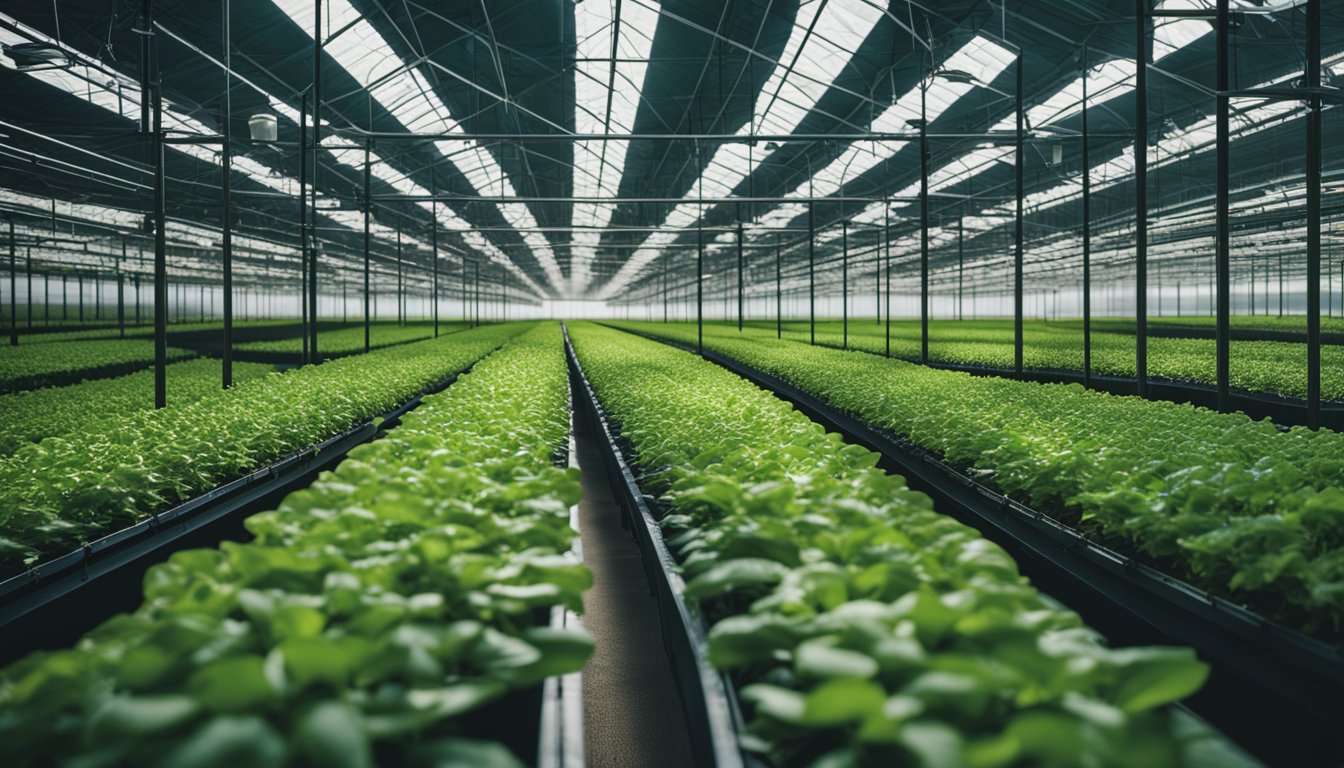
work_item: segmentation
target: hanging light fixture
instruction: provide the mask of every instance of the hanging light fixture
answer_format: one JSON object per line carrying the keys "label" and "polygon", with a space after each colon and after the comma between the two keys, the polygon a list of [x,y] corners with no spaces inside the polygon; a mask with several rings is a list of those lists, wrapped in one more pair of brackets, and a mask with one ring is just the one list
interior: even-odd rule
{"label": "hanging light fixture", "polygon": [[275,115],[268,113],[261,113],[250,116],[248,123],[252,142],[272,143],[277,141],[278,133],[278,122]]}

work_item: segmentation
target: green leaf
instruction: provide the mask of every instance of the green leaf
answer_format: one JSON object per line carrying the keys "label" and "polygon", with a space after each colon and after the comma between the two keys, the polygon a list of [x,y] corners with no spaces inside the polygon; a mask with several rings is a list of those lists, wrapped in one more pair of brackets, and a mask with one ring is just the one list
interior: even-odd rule
{"label": "green leaf", "polygon": [[807,694],[805,698],[805,709],[800,722],[816,726],[834,726],[862,720],[880,712],[887,698],[882,688],[871,681],[841,678],[828,681]]}
{"label": "green leaf", "polygon": [[220,716],[213,719],[186,739],[165,757],[161,764],[163,768],[236,768],[243,766],[250,768],[278,768],[284,764],[286,752],[285,744],[278,734],[259,717]]}
{"label": "green leaf", "polygon": [[866,679],[874,676],[878,670],[878,663],[871,657],[856,651],[836,647],[837,637],[823,637],[810,640],[798,646],[795,652],[795,669],[800,676],[819,678],[846,677]]}
{"label": "green leaf", "polygon": [[747,587],[761,587],[778,583],[788,571],[786,567],[773,561],[756,558],[740,558],[718,564],[693,579],[686,585],[685,594],[690,599],[703,599]]}
{"label": "green leaf", "polygon": [[323,702],[315,705],[301,716],[295,724],[293,743],[295,750],[306,758],[311,765],[335,768],[371,768],[373,761],[371,746],[365,734],[361,716],[357,710],[346,704],[334,702]]}
{"label": "green leaf", "polygon": [[500,744],[466,739],[441,739],[415,746],[410,749],[408,764],[413,768],[524,768],[524,764],[506,748]]}
{"label": "green leaf", "polygon": [[197,671],[191,678],[189,686],[191,691],[204,706],[218,712],[237,713],[257,708],[277,698],[278,692],[264,674],[263,661],[260,657],[248,655],[223,658],[213,662]]}
{"label": "green leaf", "polygon": [[1192,650],[1175,648],[1152,648],[1148,649],[1128,649],[1114,652],[1123,665],[1119,670],[1119,680],[1112,697],[1115,704],[1128,712],[1140,712],[1180,700],[1200,689],[1209,675],[1209,666],[1197,660]]}
{"label": "green leaf", "polygon": [[116,741],[138,737],[174,728],[194,718],[201,710],[200,705],[191,697],[178,695],[130,697],[115,695],[93,714],[88,723],[87,740],[92,747],[104,741]]}

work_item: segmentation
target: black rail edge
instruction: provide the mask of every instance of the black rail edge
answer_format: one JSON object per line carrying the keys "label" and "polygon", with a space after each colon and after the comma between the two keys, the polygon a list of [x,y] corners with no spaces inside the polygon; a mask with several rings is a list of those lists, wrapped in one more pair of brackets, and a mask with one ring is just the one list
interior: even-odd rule
{"label": "black rail edge", "polygon": [[669,656],[688,728],[694,765],[727,768],[751,768],[760,762],[740,749],[737,736],[743,720],[729,679],[712,667],[708,659],[707,623],[696,604],[684,598],[684,584],[665,542],[657,520],[617,444],[609,422],[590,385],[571,344],[565,328],[565,342],[577,417],[590,419],[599,438],[598,446],[627,523],[640,547],[651,590],[657,602],[665,649]]}
{"label": "black rail edge", "polygon": [[[355,446],[368,442],[398,425],[405,414],[419,405],[425,396],[444,390],[474,365],[435,381],[396,407],[310,447],[102,537],[74,551],[36,565],[0,582],[0,663],[8,663],[36,649],[65,646],[114,612],[135,608],[123,598],[129,593],[138,598],[140,577],[149,566],[186,546],[212,546],[224,538],[224,531],[254,513],[266,509],[292,491],[309,485],[318,472],[336,466]],[[82,596],[99,589],[106,594]]]}
{"label": "black rail edge", "polygon": [[[1338,766],[1344,762],[1344,654],[1340,649],[1283,626],[1096,543],[1078,531],[974,481],[913,444],[878,429],[779,378],[707,349],[701,356],[785,400],[829,430],[882,456],[884,469],[903,475],[911,488],[932,496],[939,511],[975,528],[1008,551],[1037,586],[1083,616],[1086,621],[1118,645],[1173,643],[1193,646],[1213,670],[1204,689],[1185,704],[1253,754],[1273,765]],[[694,347],[655,335],[626,331],[696,354]]]}

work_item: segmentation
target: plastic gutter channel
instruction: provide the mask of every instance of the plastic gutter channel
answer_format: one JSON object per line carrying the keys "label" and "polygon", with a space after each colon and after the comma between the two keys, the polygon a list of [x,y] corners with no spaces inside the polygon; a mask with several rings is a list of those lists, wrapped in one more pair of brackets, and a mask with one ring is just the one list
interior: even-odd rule
{"label": "plastic gutter channel", "polygon": [[[100,538],[79,549],[40,564],[0,582],[0,633],[11,628],[32,612],[60,602],[98,578],[173,547],[176,542],[188,534],[249,509],[257,500],[282,492],[287,493],[301,486],[305,477],[341,462],[351,449],[400,424],[400,418],[419,405],[424,397],[444,390],[474,367],[478,361],[429,385],[404,402],[376,418],[367,420],[304,450],[199,495],[183,503]],[[480,358],[489,357],[498,347]]]}
{"label": "plastic gutter channel", "polygon": [[708,658],[707,623],[697,604],[684,597],[685,586],[650,506],[652,498],[643,493],[616,442],[609,421],[596,396],[575,353],[565,327],[565,346],[571,374],[571,392],[577,395],[576,413],[591,419],[597,427],[598,445],[628,526],[641,549],[651,591],[658,604],[665,649],[668,653],[686,718],[694,765],[727,768],[754,768],[763,765],[757,758],[742,751],[737,740],[743,721],[730,679],[712,667]]}
{"label": "plastic gutter channel", "polygon": [[[983,485],[910,442],[884,432],[777,377],[706,349],[700,356],[779,396],[825,427],[883,456],[916,489],[933,495],[939,510],[977,529],[1010,552],[1020,564],[1025,556],[1053,582],[1084,602],[1065,601],[1088,618],[1089,624],[1120,627],[1137,642],[1177,642],[1191,646],[1229,680],[1208,701],[1192,702],[1191,709],[1243,742],[1249,730],[1274,722],[1277,730],[1262,742],[1246,747],[1273,764],[1301,764],[1305,739],[1327,739],[1312,750],[1323,765],[1340,765],[1344,750],[1336,728],[1344,719],[1344,650],[1309,637],[1094,542],[1083,533]],[[623,330],[697,355],[695,347],[652,334]]]}

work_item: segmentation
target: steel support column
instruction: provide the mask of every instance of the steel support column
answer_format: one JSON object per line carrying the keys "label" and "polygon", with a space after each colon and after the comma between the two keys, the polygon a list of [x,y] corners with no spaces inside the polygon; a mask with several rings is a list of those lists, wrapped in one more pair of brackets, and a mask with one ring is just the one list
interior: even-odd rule
{"label": "steel support column", "polygon": [[1083,49],[1083,59],[1081,131],[1081,154],[1080,163],[1082,171],[1082,248],[1083,270],[1082,306],[1083,318],[1083,386],[1091,389],[1092,363],[1091,313],[1091,191],[1089,114],[1088,103],[1089,94],[1088,79],[1091,64],[1086,44]]}
{"label": "steel support column", "polygon": [[815,312],[815,201],[809,197],[808,208],[808,275],[809,297],[809,343],[815,345],[816,341],[815,330],[816,323]]}
{"label": "steel support column", "polygon": [[886,294],[884,310],[886,316],[885,329],[885,354],[886,358],[891,358],[891,264],[890,241],[890,206],[888,202],[884,202],[883,209],[883,249],[885,265],[884,273]]}
{"label": "steel support column", "polygon": [[848,321],[849,317],[848,290],[848,220],[842,220],[842,349],[848,349]]}
{"label": "steel support column", "polygon": [[19,339],[17,319],[17,272],[16,249],[16,237],[14,219],[15,214],[11,213],[8,218],[9,228],[10,303],[10,346],[18,347]]}
{"label": "steel support column", "polygon": [[929,362],[929,227],[930,223],[929,208],[929,165],[928,132],[926,102],[928,79],[932,77],[932,72],[921,82],[921,114],[919,123],[920,215],[920,356],[921,365]]}
{"label": "steel support column", "polygon": [[[703,224],[697,224],[697,247],[696,270],[696,311],[697,333],[697,351],[703,354],[703,265],[704,247]],[[702,210],[698,213],[703,214]]]}
{"label": "steel support column", "polygon": [[775,274],[776,300],[775,305],[777,339],[782,339],[782,248],[777,241],[776,247]]}
{"label": "steel support column", "polygon": [[310,361],[318,364],[321,360],[318,348],[318,264],[319,252],[317,236],[317,204],[321,149],[321,123],[322,83],[321,76],[323,48],[322,27],[322,0],[314,0],[314,13],[313,100],[312,125],[313,137],[310,149],[312,153],[312,170],[311,185],[312,209],[309,235],[311,242],[308,252],[308,302]]}
{"label": "steel support column", "polygon": [[125,338],[124,274],[123,270],[123,266],[126,256],[126,241],[123,236],[121,253],[116,262],[117,290],[117,318],[119,334],[119,338]]}
{"label": "steel support column", "polygon": [[1019,53],[1016,60],[1015,73],[1015,118],[1016,122],[1015,145],[1015,214],[1014,255],[1014,370],[1019,376],[1023,370],[1023,280],[1024,258],[1024,170],[1025,160],[1024,137],[1024,55]]}
{"label": "steel support column", "polygon": [[742,332],[744,325],[744,286],[743,225],[739,219],[736,232],[737,252],[737,287],[738,331]]}
{"label": "steel support column", "polygon": [[363,185],[364,192],[363,209],[363,314],[364,348],[365,353],[370,352],[371,319],[370,278],[371,214],[372,204],[370,192],[371,186],[371,171],[370,156],[371,140],[366,139],[364,143],[364,152]]}
{"label": "steel support column", "polygon": [[154,370],[155,392],[155,409],[166,407],[167,314],[168,303],[166,256],[166,177],[164,145],[162,123],[162,104],[160,76],[158,69],[156,43],[151,48],[153,80],[150,87],[153,117],[153,128],[151,141],[154,170],[154,335],[155,361]]}
{"label": "steel support column", "polygon": [[300,105],[299,138],[299,197],[300,275],[301,279],[299,300],[301,317],[302,363],[307,365],[310,361],[310,337],[308,327],[308,306],[307,297],[309,240],[307,230],[307,220],[308,214],[307,199],[308,139],[307,114],[309,91],[304,91],[301,95]]}
{"label": "steel support column", "polygon": [[1322,52],[1321,27],[1321,0],[1308,0],[1306,11],[1307,37],[1306,87],[1313,92],[1308,101],[1306,166],[1307,218],[1307,360],[1308,389],[1307,396],[1307,420],[1310,429],[1320,428],[1321,393],[1321,305],[1320,288],[1321,266],[1322,142],[1322,100],[1319,94]]}
{"label": "steel support column", "polygon": [[1136,0],[1135,41],[1136,78],[1135,87],[1135,171],[1136,217],[1135,232],[1136,304],[1135,308],[1136,330],[1136,386],[1139,396],[1148,396],[1147,302],[1148,284],[1147,266],[1148,246],[1148,210],[1147,193],[1148,171],[1148,68],[1150,57],[1150,0]]}
{"label": "steel support column", "polygon": [[221,194],[222,200],[222,265],[223,275],[222,298],[223,322],[222,378],[222,388],[231,388],[233,381],[233,285],[231,187],[232,152],[231,67],[231,0],[222,0],[222,13],[225,80],[225,88],[223,97]]}
{"label": "steel support column", "polygon": [[1217,0],[1215,25],[1216,49],[1216,144],[1215,153],[1216,217],[1215,224],[1216,322],[1215,340],[1217,407],[1221,411],[1230,410],[1230,310],[1231,298],[1230,244],[1230,99],[1227,95],[1230,85],[1230,0]]}

